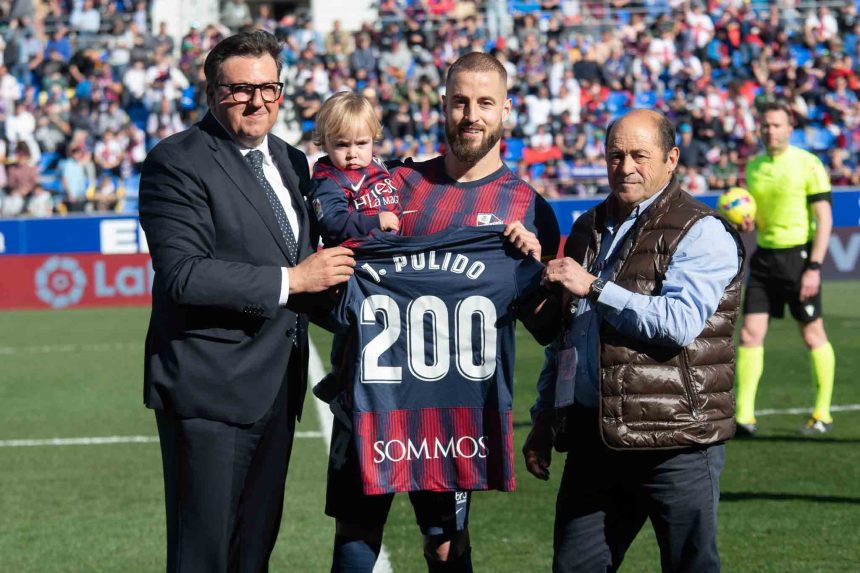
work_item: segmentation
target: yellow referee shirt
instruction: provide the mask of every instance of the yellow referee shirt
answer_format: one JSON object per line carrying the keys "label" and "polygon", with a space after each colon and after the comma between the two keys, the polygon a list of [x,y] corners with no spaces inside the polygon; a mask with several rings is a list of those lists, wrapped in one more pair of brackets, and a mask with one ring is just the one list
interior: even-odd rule
{"label": "yellow referee shirt", "polygon": [[814,154],[790,145],[783,154],[773,157],[766,154],[759,155],[746,164],[746,185],[756,203],[757,245],[762,248],[777,249],[793,247],[807,243],[814,238],[815,225],[808,197],[831,192],[829,176],[822,163]]}

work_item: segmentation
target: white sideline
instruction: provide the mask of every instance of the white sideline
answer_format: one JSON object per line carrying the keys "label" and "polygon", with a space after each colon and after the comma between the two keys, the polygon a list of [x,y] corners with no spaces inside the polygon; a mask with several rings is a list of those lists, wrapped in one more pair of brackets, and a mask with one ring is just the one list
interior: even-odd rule
{"label": "white sideline", "polygon": [[[805,408],[771,409],[755,410],[755,416],[781,415],[786,414],[810,414],[813,408],[807,407]],[[845,405],[839,405],[831,406],[830,410],[833,412],[839,412],[860,411],[860,404],[849,404]]]}
{"label": "white sideline", "polygon": [[[97,437],[61,438],[29,439],[18,439],[0,440],[0,448],[5,447],[65,446],[125,444],[136,443],[158,443],[158,436],[103,436]],[[326,404],[314,399],[322,427],[321,431],[297,431],[295,437],[299,439],[311,438],[316,439],[324,437],[328,445],[330,439],[332,418]],[[808,407],[800,407],[798,408],[776,409],[763,409],[754,411],[756,416],[788,415],[807,414],[812,410]],[[849,412],[860,411],[860,404],[845,404],[830,407],[832,412]],[[320,380],[313,375],[318,373],[311,365],[311,380]],[[316,356],[316,360],[319,361],[319,356],[315,354],[316,350],[312,349],[311,360]],[[316,366],[322,370],[321,362]]]}
{"label": "white sideline", "polygon": [[65,344],[43,345],[17,346],[0,346],[0,356],[7,356],[23,354],[31,355],[38,354],[68,353],[83,352],[104,352],[138,350],[142,347],[141,342],[113,342],[107,343]]}
{"label": "white sideline", "polygon": [[[99,437],[59,438],[35,439],[20,439],[0,440],[0,447],[22,447],[47,446],[103,445],[114,444],[143,443],[158,443],[159,439],[158,436],[105,436]],[[295,438],[319,438],[323,437],[323,433],[319,431],[301,431],[296,433]]]}
{"label": "white sideline", "polygon": [[[327,404],[314,397],[314,401],[320,422],[322,433],[326,443],[326,450],[329,450],[333,420],[333,416]],[[314,384],[323,378],[326,372],[318,352],[310,337],[309,340],[309,383]],[[387,550],[383,544],[380,549],[379,555],[373,571],[373,573],[392,573],[393,571]]]}

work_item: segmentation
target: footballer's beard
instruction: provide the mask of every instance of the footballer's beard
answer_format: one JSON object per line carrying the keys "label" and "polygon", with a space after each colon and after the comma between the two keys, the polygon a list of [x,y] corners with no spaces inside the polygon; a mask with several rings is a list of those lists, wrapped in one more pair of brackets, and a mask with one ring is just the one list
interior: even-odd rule
{"label": "footballer's beard", "polygon": [[446,134],[449,145],[454,156],[460,161],[467,164],[474,164],[481,160],[498,142],[501,138],[502,132],[502,126],[501,122],[493,129],[483,128],[483,136],[479,141],[474,142],[462,137],[461,131],[474,126],[462,122],[456,125],[446,124]]}

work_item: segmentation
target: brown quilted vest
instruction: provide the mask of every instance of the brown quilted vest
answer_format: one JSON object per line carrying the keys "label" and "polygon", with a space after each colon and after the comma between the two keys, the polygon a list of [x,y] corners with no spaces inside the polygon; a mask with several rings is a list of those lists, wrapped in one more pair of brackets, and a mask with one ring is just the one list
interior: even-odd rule
{"label": "brown quilted vest", "polygon": [[[716,443],[730,439],[735,433],[733,386],[734,378],[734,327],[738,314],[742,274],[740,270],[727,288],[714,315],[708,319],[703,331],[691,344],[683,348],[660,346],[625,336],[603,320],[600,331],[600,366],[599,373],[601,433],[607,446],[618,449],[673,448]],[[721,219],[736,241],[742,270],[745,253],[737,232],[713,210],[680,189],[674,176],[667,188],[642,215],[619,249],[613,282],[635,293],[654,295],[661,293],[662,282],[678,243],[696,221],[706,216],[715,216]],[[564,253],[589,268],[598,251],[608,200],[578,218],[565,245]]]}

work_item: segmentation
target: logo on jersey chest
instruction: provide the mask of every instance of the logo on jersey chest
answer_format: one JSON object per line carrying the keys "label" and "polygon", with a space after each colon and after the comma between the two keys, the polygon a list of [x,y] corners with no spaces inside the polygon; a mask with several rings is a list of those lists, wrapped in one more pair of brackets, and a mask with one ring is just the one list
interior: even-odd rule
{"label": "logo on jersey chest", "polygon": [[493,213],[478,213],[476,220],[476,226],[487,226],[494,225],[503,224],[503,221]]}
{"label": "logo on jersey chest", "polygon": [[400,201],[396,190],[389,177],[370,186],[363,190],[360,188],[364,181],[364,176],[357,184],[351,186],[352,190],[358,195],[353,201],[354,208],[358,211],[363,211],[368,209],[379,208],[383,206],[396,204]]}

